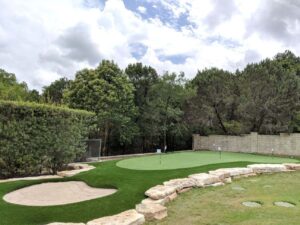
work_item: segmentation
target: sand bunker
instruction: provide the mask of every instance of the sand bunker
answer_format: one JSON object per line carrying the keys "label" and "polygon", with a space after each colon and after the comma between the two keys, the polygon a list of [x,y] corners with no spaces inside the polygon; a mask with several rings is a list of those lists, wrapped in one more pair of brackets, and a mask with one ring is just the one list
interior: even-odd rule
{"label": "sand bunker", "polygon": [[3,198],[7,202],[21,205],[34,206],[48,206],[68,204],[73,203],[94,199],[110,195],[116,192],[118,190],[114,189],[92,188],[83,182],[73,181],[68,182],[58,182],[44,183],[23,188],[6,194]]}

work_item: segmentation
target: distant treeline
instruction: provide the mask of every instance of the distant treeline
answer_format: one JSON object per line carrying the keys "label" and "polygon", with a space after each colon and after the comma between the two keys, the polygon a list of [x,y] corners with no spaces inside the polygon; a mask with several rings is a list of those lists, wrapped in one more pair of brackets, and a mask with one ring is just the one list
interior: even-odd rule
{"label": "distant treeline", "polygon": [[62,78],[43,88],[41,95],[36,90],[28,90],[26,83],[18,83],[14,74],[0,70],[0,100],[31,101],[59,105],[66,105],[71,108],[87,110],[96,113],[97,122],[90,133],[90,138],[102,138],[104,142],[103,154],[107,155],[116,154],[151,151],[157,148],[164,149],[166,145],[168,150],[191,149],[191,133],[199,133],[203,135],[214,134],[230,134],[237,135],[253,131],[263,134],[276,134],[280,132],[298,132],[300,128],[299,100],[300,88],[300,58],[288,51],[276,55],[274,58],[262,60],[261,62],[249,64],[241,71],[231,72],[216,68],[211,68],[198,71],[194,79],[188,80],[184,77],[184,73],[165,73],[160,76],[154,68],[139,63],[129,64],[125,70],[121,70],[115,62],[104,60],[94,69],[84,69],[77,72],[74,80]]}

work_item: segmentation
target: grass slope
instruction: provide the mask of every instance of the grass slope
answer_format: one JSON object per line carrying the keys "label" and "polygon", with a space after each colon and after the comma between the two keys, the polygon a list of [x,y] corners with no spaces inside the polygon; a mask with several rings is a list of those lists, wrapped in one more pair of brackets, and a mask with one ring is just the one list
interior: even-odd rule
{"label": "grass slope", "polygon": [[167,153],[167,154],[150,156],[126,159],[118,162],[117,166],[124,168],[132,169],[137,170],[163,170],[170,169],[187,168],[206,165],[211,164],[219,163],[238,162],[243,161],[263,163],[273,163],[292,162],[296,162],[296,159],[275,157],[260,155],[240,153],[224,152],[221,153],[221,158],[219,152],[207,151],[198,151],[196,152]]}
{"label": "grass slope", "polygon": [[[285,173],[269,175],[264,175],[256,177],[239,180],[223,187],[204,189],[195,189],[189,192],[183,194],[173,202],[168,205],[168,217],[162,221],[147,223],[147,225],[179,225],[183,224],[196,225],[220,224],[227,225],[255,225],[259,224],[268,225],[299,225],[300,205],[300,172],[295,172],[291,173]],[[258,201],[263,203],[262,207],[258,208],[248,208],[240,204],[244,201]],[[297,205],[293,208],[285,208],[272,205],[276,201],[286,201]],[[241,187],[246,189],[244,190],[238,189]]]}
{"label": "grass slope", "polygon": [[[63,181],[75,180],[82,181],[93,187],[114,187],[118,188],[118,192],[110,196],[106,197],[78,203],[60,206],[42,207],[32,207],[16,205],[5,202],[2,198],[6,193],[29,185],[46,182],[45,180],[41,181],[20,181],[0,184],[0,225],[35,225],[44,224],[57,221],[62,222],[86,222],[92,219],[114,214],[132,208],[145,197],[144,192],[149,188],[164,181],[174,178],[185,177],[193,173],[204,172],[218,168],[246,166],[249,162],[220,163],[217,159],[209,161],[214,164],[182,169],[154,171],[148,170],[132,170],[121,168],[116,166],[116,161],[111,161],[103,163],[95,163],[96,169],[86,172],[70,178],[63,179]],[[50,180],[47,182],[54,182],[54,180]],[[56,181],[62,181],[60,178]],[[272,160],[270,157],[268,161]]]}

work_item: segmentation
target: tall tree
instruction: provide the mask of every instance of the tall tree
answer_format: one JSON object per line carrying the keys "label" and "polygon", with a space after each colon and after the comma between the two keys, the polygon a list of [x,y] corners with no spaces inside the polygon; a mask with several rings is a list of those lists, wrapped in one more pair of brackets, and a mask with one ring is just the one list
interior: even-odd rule
{"label": "tall tree", "polygon": [[257,63],[248,65],[242,72],[240,79],[241,100],[241,104],[239,108],[243,122],[247,127],[247,131],[254,131],[262,133],[270,133],[270,134],[289,131],[289,127],[292,117],[299,109],[299,95],[300,93],[299,78],[293,71],[282,66],[276,59],[274,60],[267,59]]}
{"label": "tall tree", "polygon": [[236,94],[235,79],[234,75],[229,72],[220,69],[214,68],[206,69],[202,71],[198,71],[196,77],[192,80],[191,84],[196,90],[196,96],[189,101],[188,109],[190,110],[187,114],[192,118],[191,122],[197,121],[203,127],[207,127],[210,131],[226,134],[230,133],[234,133],[234,129],[235,123],[233,123],[235,118],[236,98],[235,99]]}
{"label": "tall tree", "polygon": [[48,86],[43,87],[43,92],[42,97],[43,95],[43,100],[47,103],[62,104],[63,98],[63,92],[67,89],[70,84],[70,80],[64,77],[65,78],[61,78],[53,82]]}
{"label": "tall tree", "polygon": [[30,102],[40,102],[41,100],[41,96],[37,90],[33,89],[34,90],[29,90],[27,95],[26,100]]}
{"label": "tall tree", "polygon": [[167,141],[168,135],[173,135],[178,137],[183,136],[183,133],[188,129],[184,123],[183,118],[183,104],[190,94],[189,89],[185,89],[185,81],[183,73],[178,76],[178,75],[174,73],[170,74],[166,72],[158,81],[158,82],[151,87],[149,95],[149,109],[147,112],[146,117],[151,118],[152,123],[151,128],[152,128],[151,132],[154,134],[158,134],[161,137],[163,150],[168,146]]}
{"label": "tall tree", "polygon": [[4,71],[6,70],[0,69],[0,99],[4,100],[21,101],[39,102],[40,100],[40,96],[38,91],[34,89],[33,90],[29,90],[27,84],[24,82],[18,82],[16,78],[15,74]]}
{"label": "tall tree", "polygon": [[300,76],[300,57],[298,57],[292,52],[288,50],[287,50],[282,53],[280,53],[276,54],[273,60],[274,62],[278,64],[286,71],[294,73],[298,76]]}
{"label": "tall tree", "polygon": [[126,76],[113,61],[103,60],[96,69],[87,69],[77,72],[75,80],[71,83],[70,87],[66,90],[65,98],[70,107],[89,110],[94,112],[97,114],[98,122],[97,120],[98,134],[104,139],[104,146],[103,153],[107,155],[108,145],[108,140],[112,133],[118,133],[118,141],[122,143],[129,143],[135,134],[136,130],[135,126],[132,122],[136,114],[136,108],[134,104],[134,88]]}
{"label": "tall tree", "polygon": [[[135,104],[138,108],[139,114],[136,118],[136,122],[139,129],[140,134],[138,138],[141,138],[141,146],[143,153],[149,142],[148,137],[149,136],[148,129],[151,125],[152,121],[146,118],[146,114],[149,109],[148,101],[149,99],[149,92],[152,86],[158,81],[158,77],[157,73],[155,69],[149,66],[145,66],[141,63],[137,63],[133,64],[129,64],[125,70],[125,72],[128,76],[131,82],[135,88],[134,94]],[[137,142],[140,142],[138,139]]]}

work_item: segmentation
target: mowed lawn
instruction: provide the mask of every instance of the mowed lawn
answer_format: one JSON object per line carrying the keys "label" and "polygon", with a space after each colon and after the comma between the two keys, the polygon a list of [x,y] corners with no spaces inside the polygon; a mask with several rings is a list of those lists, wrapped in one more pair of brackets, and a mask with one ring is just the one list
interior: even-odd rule
{"label": "mowed lawn", "polygon": [[[116,166],[117,161],[112,161],[101,163],[95,163],[96,169],[86,172],[70,178],[44,181],[20,181],[0,184],[0,225],[38,225],[56,221],[61,222],[85,222],[100,217],[115,214],[134,207],[138,203],[145,198],[144,193],[148,188],[167,180],[175,178],[185,177],[193,173],[206,172],[214,169],[228,167],[242,167],[255,162],[263,162],[268,163],[297,161],[295,159],[277,158],[245,154],[231,153],[222,153],[222,159],[218,158],[218,153],[208,154],[208,152],[188,152],[186,153],[172,153],[163,156],[162,164],[168,160],[168,156],[172,158],[172,162],[176,164],[188,160],[185,164],[192,163],[189,165],[194,167],[179,169],[157,171],[157,170],[132,170]],[[110,196],[78,203],[60,206],[42,207],[31,207],[11,204],[4,201],[3,196],[9,192],[27,186],[34,184],[47,182],[62,181],[67,181],[74,180],[83,181],[93,187],[114,187],[118,189],[116,193]],[[204,158],[210,155],[211,157],[206,158],[207,162],[205,166],[200,160],[198,166],[195,164],[195,160],[189,160],[184,156],[191,153],[192,158],[199,156],[199,159]],[[144,164],[145,169],[149,168],[149,165]],[[146,157],[134,159],[141,160]],[[227,157],[227,161],[222,161]]]}
{"label": "mowed lawn", "polygon": [[[161,221],[148,223],[146,225],[179,225],[183,224],[194,225],[268,225],[300,225],[300,172],[292,172],[290,173],[284,173],[269,175],[263,175],[239,180],[222,187],[202,189],[194,189],[189,192],[183,193],[174,201],[168,204],[168,217]],[[261,208],[254,208],[244,207],[241,203],[245,201],[257,201],[262,203]],[[273,205],[277,201],[283,201],[295,204],[295,208],[286,208]]]}

